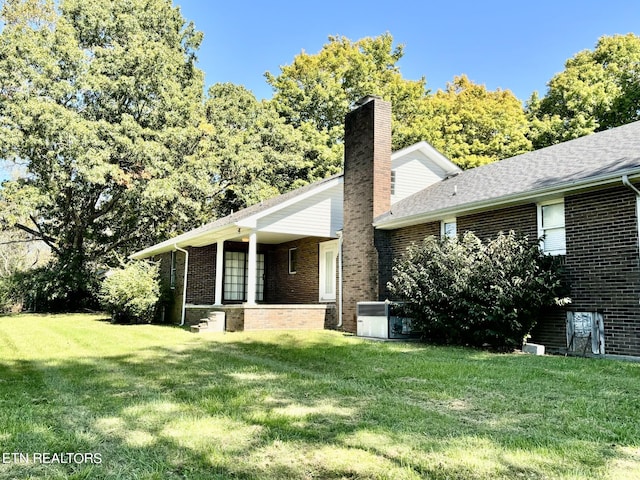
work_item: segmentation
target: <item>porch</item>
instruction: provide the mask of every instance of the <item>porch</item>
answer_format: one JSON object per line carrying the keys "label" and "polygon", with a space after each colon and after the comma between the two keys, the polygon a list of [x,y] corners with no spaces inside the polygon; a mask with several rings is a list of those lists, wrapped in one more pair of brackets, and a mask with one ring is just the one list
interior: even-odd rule
{"label": "porch", "polygon": [[337,322],[337,317],[335,304],[273,304],[209,305],[186,304],[185,309],[185,325],[197,325],[201,320],[206,318],[213,312],[225,312],[225,331],[264,330],[308,330],[330,328],[334,328]]}

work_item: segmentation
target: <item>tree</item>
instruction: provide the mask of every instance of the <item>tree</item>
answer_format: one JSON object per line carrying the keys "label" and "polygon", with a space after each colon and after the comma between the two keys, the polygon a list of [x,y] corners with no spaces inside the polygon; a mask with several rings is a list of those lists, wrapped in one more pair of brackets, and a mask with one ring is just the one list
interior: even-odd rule
{"label": "tree", "polygon": [[[292,64],[282,67],[279,76],[266,72],[267,81],[274,89],[273,101],[277,111],[293,126],[321,132],[326,136],[327,147],[341,144],[344,134],[344,117],[359,99],[367,95],[377,95],[393,103],[394,127],[412,122],[418,112],[418,102],[427,95],[424,78],[414,81],[403,79],[397,64],[403,55],[403,45],[393,46],[393,37],[388,33],[373,38],[365,38],[354,42],[344,37],[331,36],[318,54],[312,55],[303,52],[296,56]],[[396,132],[393,139],[395,149],[407,146],[407,142]]]}
{"label": "tree", "polygon": [[426,140],[442,152],[451,160],[463,168],[469,168],[510,157],[531,150],[531,143],[528,139],[528,122],[521,103],[509,90],[488,91],[484,85],[474,84],[463,74],[448,84],[446,90],[440,90],[425,100],[424,112],[410,128],[414,131],[406,136],[414,141]]}
{"label": "tree", "polygon": [[251,92],[241,86],[226,83],[213,85],[209,90],[205,106],[207,125],[210,133],[206,145],[209,170],[218,172],[214,181],[218,192],[215,210],[220,215],[228,213],[340,171],[340,163],[335,161],[336,152],[329,149],[318,134],[305,127],[295,128],[278,115],[272,102],[258,101]]}
{"label": "tree", "polygon": [[566,62],[564,71],[556,75],[549,81],[546,95],[540,99],[535,92],[528,102],[527,109],[532,125],[532,140],[535,147],[539,148],[628,123],[640,119],[640,37],[633,34],[600,37],[594,50],[585,50],[577,54]]}
{"label": "tree", "polygon": [[167,0],[116,0],[108,2],[61,1],[57,11],[52,0],[5,0],[2,11],[3,26],[0,35],[0,158],[24,164],[26,177],[5,183],[0,193],[0,222],[6,227],[15,227],[47,243],[56,257],[56,267],[63,278],[67,278],[68,298],[64,308],[73,308],[85,296],[92,262],[104,261],[117,252],[124,253],[196,224],[206,209],[210,194],[208,178],[192,176],[204,130],[200,128],[203,75],[193,65],[201,36]]}
{"label": "tree", "polygon": [[342,145],[344,117],[357,101],[365,95],[374,94],[392,102],[393,128],[392,137],[393,149],[397,150],[426,139],[457,163],[466,168],[515,155],[531,149],[528,133],[528,122],[520,102],[510,91],[497,90],[489,93],[484,86],[474,84],[465,76],[456,77],[446,90],[430,95],[425,88],[425,78],[415,81],[403,79],[397,64],[403,54],[403,45],[393,47],[393,37],[388,33],[374,38],[366,38],[353,42],[343,37],[329,37],[329,41],[318,54],[312,55],[303,52],[295,58],[292,64],[282,67],[279,77],[266,73],[267,79],[275,91],[273,102],[277,111],[292,125],[301,128],[308,126],[308,130],[320,132],[324,135],[328,146]]}

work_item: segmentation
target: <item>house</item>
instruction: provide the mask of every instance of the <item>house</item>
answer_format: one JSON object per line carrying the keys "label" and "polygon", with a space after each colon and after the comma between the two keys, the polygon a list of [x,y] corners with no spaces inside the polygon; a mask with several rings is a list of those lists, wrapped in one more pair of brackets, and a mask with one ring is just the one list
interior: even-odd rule
{"label": "house", "polygon": [[[336,306],[340,298],[341,252],[342,233],[344,229],[343,198],[345,180],[358,184],[365,182],[360,172],[355,172],[350,178],[348,173],[336,175],[260,203],[133,254],[134,259],[150,258],[161,261],[161,274],[173,293],[174,300],[171,308],[164,313],[165,319],[183,324],[194,324],[212,311],[225,311],[227,330],[291,328],[320,328],[342,326],[340,309]],[[397,177],[394,190],[388,193],[393,200],[398,201],[461,170],[424,141],[391,155],[389,130],[385,154]]]}
{"label": "house", "polygon": [[202,310],[223,309],[227,314],[227,329],[280,328],[336,328],[356,332],[356,304],[360,301],[387,299],[392,264],[410,244],[431,235],[453,235],[471,231],[482,238],[494,237],[500,231],[517,230],[533,238],[545,237],[541,247],[548,254],[562,256],[572,288],[570,307],[548,312],[535,329],[532,340],[552,350],[615,355],[640,356],[640,305],[639,190],[634,183],[640,180],[640,121],[463,172],[425,142],[391,154],[391,104],[375,97],[366,97],[345,119],[345,172],[251,207],[135,254],[133,258],[161,258],[164,275],[175,289],[176,309],[168,314],[191,322]]}

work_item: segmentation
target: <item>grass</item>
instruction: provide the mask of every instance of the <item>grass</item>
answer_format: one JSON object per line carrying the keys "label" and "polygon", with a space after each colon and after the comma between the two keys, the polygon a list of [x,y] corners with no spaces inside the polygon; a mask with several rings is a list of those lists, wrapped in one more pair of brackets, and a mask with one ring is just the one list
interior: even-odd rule
{"label": "grass", "polygon": [[[466,349],[433,347],[419,344],[370,342],[333,332],[265,332],[194,335],[182,329],[158,326],[116,326],[92,315],[0,316],[0,455],[0,479],[218,479],[237,478],[276,479],[346,478],[417,479],[640,479],[640,364],[578,358],[501,355]],[[53,453],[99,453],[100,463],[82,462],[56,463]]]}

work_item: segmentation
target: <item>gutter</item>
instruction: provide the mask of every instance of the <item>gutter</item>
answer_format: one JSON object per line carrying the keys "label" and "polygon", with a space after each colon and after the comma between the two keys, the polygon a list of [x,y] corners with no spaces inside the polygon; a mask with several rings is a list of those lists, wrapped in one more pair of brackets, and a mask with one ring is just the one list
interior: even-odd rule
{"label": "gutter", "polygon": [[[401,217],[397,219],[393,219],[393,206],[386,218],[373,222],[374,228],[389,230],[418,224],[430,221],[440,220],[445,217],[452,216],[459,216],[463,214],[470,214],[499,206],[509,206],[539,199],[542,196],[551,196],[585,189],[617,184],[620,180],[620,172],[613,175],[605,175],[581,181],[573,181],[558,185],[495,198],[447,207],[427,213],[420,213]],[[629,176],[639,178],[640,172],[636,167],[628,170],[627,174],[622,175],[623,182],[627,187],[631,186],[634,191],[639,192],[629,181]],[[626,177],[629,184],[624,183]]]}
{"label": "gutter", "polygon": [[187,280],[188,267],[189,261],[189,253],[188,251],[177,246],[177,244],[174,244],[174,250],[176,250],[184,253],[185,255],[184,275],[183,280],[183,293],[182,298],[181,317],[181,321],[180,326],[184,326],[185,321],[186,307]]}

